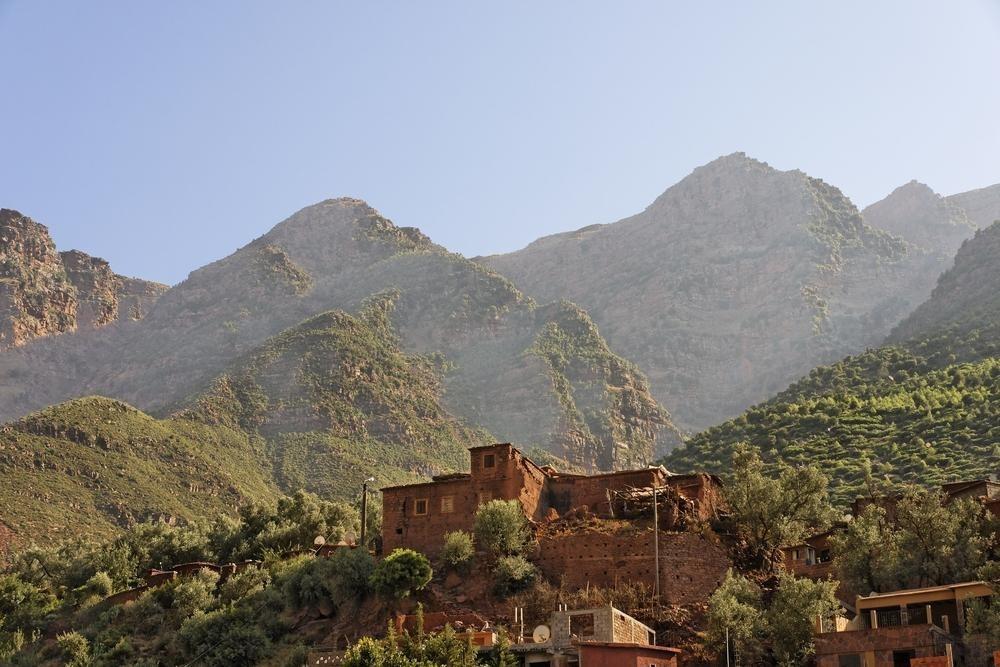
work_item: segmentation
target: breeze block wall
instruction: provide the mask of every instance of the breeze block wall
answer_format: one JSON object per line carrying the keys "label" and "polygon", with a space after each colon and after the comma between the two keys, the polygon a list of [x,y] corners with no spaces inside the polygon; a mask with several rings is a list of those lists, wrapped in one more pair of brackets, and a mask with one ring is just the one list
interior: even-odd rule
{"label": "breeze block wall", "polygon": [[[654,530],[650,527],[641,527],[625,522],[602,522],[593,527],[582,526],[571,530],[542,532],[532,559],[552,582],[562,582],[571,589],[589,586],[610,587],[627,583],[642,583],[652,590],[655,584]],[[659,542],[660,578],[661,597],[665,603],[678,605],[704,603],[724,579],[731,563],[724,547],[715,541],[695,532],[670,533],[661,531]]]}

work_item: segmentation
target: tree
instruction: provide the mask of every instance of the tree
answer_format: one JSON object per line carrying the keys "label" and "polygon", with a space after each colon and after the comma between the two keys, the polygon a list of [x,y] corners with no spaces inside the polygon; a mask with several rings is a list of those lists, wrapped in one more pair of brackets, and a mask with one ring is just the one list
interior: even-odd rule
{"label": "tree", "polygon": [[376,592],[388,597],[401,598],[410,595],[412,591],[421,590],[430,582],[433,574],[429,561],[424,555],[409,549],[397,549],[376,565],[371,578],[371,585]]}
{"label": "tree", "polygon": [[784,667],[795,667],[808,663],[808,659],[814,651],[813,632],[817,619],[827,621],[833,618],[840,606],[836,596],[837,581],[814,581],[804,578],[797,578],[786,572],[779,576],[777,589],[766,612],[765,620],[771,649],[778,664]]}
{"label": "tree", "polygon": [[745,562],[739,564],[749,569],[773,572],[780,561],[780,548],[785,545],[799,543],[806,537],[825,528],[831,523],[834,513],[828,501],[827,478],[814,467],[792,467],[779,462],[777,478],[768,476],[758,450],[742,443],[736,447],[732,459],[732,470],[724,490],[725,498],[729,506],[736,535],[744,545],[742,552]]}
{"label": "tree", "polygon": [[466,571],[475,555],[475,549],[472,536],[468,533],[460,530],[447,533],[444,538],[444,542],[440,554],[441,561],[448,567],[461,571]]}
{"label": "tree", "polygon": [[68,667],[85,667],[89,666],[91,662],[89,642],[83,635],[75,631],[63,633],[57,636],[57,643],[65,661],[64,664]]}
{"label": "tree", "polygon": [[476,543],[494,558],[523,554],[530,538],[530,530],[521,505],[515,500],[494,500],[480,506],[476,512],[474,530]]}
{"label": "tree", "polygon": [[731,647],[735,647],[740,656],[750,662],[754,656],[760,655],[762,651],[762,643],[766,633],[766,626],[762,610],[762,592],[759,586],[745,577],[730,570],[722,584],[710,597],[707,624],[707,642],[709,646],[721,653],[725,654],[727,636]]}
{"label": "tree", "polygon": [[495,591],[498,595],[505,596],[528,589],[534,583],[538,576],[538,568],[522,556],[503,556],[497,560],[494,569]]}
{"label": "tree", "polygon": [[901,557],[898,535],[887,519],[885,509],[876,505],[869,505],[860,515],[848,523],[845,530],[831,537],[834,567],[838,578],[848,590],[858,594],[866,594],[905,587],[906,582],[900,579],[901,569],[900,565]]}

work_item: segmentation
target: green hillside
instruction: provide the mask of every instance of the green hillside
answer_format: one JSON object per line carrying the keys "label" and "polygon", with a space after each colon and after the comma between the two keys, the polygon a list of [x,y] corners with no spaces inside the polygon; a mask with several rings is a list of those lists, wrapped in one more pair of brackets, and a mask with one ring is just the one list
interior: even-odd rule
{"label": "green hillside", "polygon": [[367,476],[375,476],[377,485],[419,480],[437,472],[461,470],[467,465],[466,448],[490,439],[487,433],[465,427],[440,407],[440,370],[433,359],[403,354],[388,319],[397,295],[390,293],[374,297],[356,317],[339,311],[322,314],[272,338],[244,357],[170,418],[158,420],[126,404],[101,397],[79,399],[48,408],[4,427],[0,441],[0,554],[8,547],[80,535],[101,536],[152,517],[185,521],[232,513],[250,501],[270,502],[281,493],[306,489],[331,499],[353,500]]}
{"label": "green hillside", "polygon": [[928,484],[985,476],[1000,470],[1000,224],[995,224],[964,244],[952,270],[943,275],[931,298],[893,331],[887,346],[815,370],[770,401],[751,408],[737,418],[698,434],[663,461],[675,470],[705,469],[723,472],[734,444],[743,440],[759,446],[772,461],[782,460],[792,463],[818,463],[833,479],[834,498],[844,504],[859,492],[868,460],[877,475]]}
{"label": "green hillside", "polygon": [[[156,420],[126,404],[101,397],[89,397],[48,408],[4,427],[0,437],[0,521],[13,532],[12,543],[52,543],[73,535],[106,536],[127,525],[152,518],[187,520],[231,513],[249,500],[272,501],[278,494],[270,476],[262,443],[242,432],[222,426],[211,427],[185,418]],[[6,549],[0,538],[0,554]]]}

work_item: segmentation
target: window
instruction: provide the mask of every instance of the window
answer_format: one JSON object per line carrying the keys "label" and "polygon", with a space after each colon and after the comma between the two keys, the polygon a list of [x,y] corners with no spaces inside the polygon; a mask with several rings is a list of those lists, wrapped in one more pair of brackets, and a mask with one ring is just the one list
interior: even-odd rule
{"label": "window", "polygon": [[594,614],[578,614],[570,617],[570,632],[571,636],[582,637],[589,637],[594,635]]}
{"label": "window", "polygon": [[440,510],[442,514],[452,513],[454,510],[454,496],[445,496],[441,498],[440,505]]}
{"label": "window", "polygon": [[495,468],[496,464],[496,455],[491,453],[483,455],[483,469],[491,468]]}
{"label": "window", "polygon": [[862,667],[862,662],[860,654],[850,654],[848,655],[840,655],[838,658],[838,667]]}
{"label": "window", "polygon": [[829,549],[824,549],[826,550],[821,551],[817,559],[817,563],[825,563],[831,561],[831,553]]}
{"label": "window", "polygon": [[800,552],[798,549],[794,549],[792,553],[792,559],[796,561],[800,560]]}
{"label": "window", "polygon": [[481,491],[478,495],[478,501],[480,505],[490,502],[493,498],[492,492],[488,491]]}
{"label": "window", "polygon": [[428,511],[428,503],[427,499],[418,499],[415,501],[414,512],[415,515],[427,515]]}

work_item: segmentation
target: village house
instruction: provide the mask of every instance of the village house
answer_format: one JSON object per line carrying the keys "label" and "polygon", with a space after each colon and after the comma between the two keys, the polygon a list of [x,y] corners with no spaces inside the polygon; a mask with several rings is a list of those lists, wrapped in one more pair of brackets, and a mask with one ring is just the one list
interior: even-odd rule
{"label": "village house", "polygon": [[927,667],[952,667],[962,650],[961,640],[965,615],[964,608],[969,600],[991,596],[993,591],[985,582],[968,582],[953,585],[903,590],[857,597],[855,603],[857,614],[853,620],[831,632],[820,632],[815,638],[817,667],[908,667],[920,665]]}
{"label": "village house", "polygon": [[491,500],[516,500],[530,520],[540,523],[580,509],[601,517],[613,517],[619,492],[655,488],[671,491],[684,500],[694,514],[706,520],[717,512],[721,485],[718,478],[708,474],[674,475],[661,467],[588,475],[561,473],[549,467],[540,467],[509,443],[470,448],[470,472],[436,476],[430,482],[383,488],[383,546],[386,552],[403,546],[434,555],[441,547],[446,533],[457,530],[472,531],[477,507]]}

